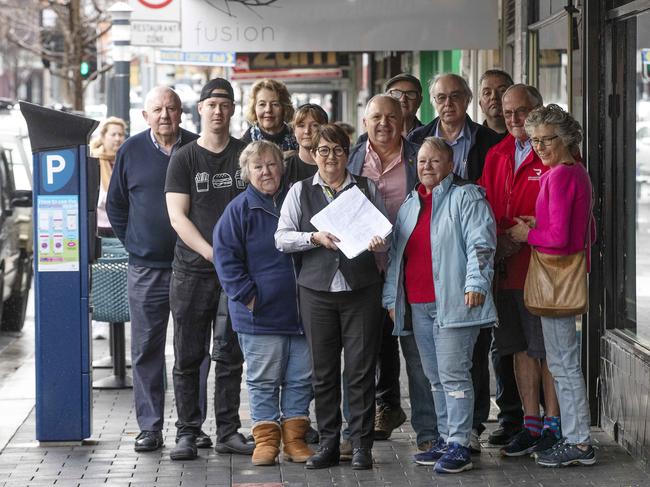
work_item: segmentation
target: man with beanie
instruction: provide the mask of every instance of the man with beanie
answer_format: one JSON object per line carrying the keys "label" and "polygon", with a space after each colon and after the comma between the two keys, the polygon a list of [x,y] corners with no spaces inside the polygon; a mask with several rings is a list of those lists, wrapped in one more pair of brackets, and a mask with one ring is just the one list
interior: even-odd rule
{"label": "man with beanie", "polygon": [[245,189],[238,163],[239,154],[246,145],[229,135],[230,121],[234,113],[234,96],[232,87],[226,79],[214,78],[203,87],[197,109],[201,117],[202,135],[173,155],[168,168],[165,186],[166,198],[170,221],[178,236],[174,252],[173,271],[170,288],[170,305],[174,322],[174,347],[175,361],[173,371],[174,390],[178,416],[176,445],[170,454],[172,460],[190,460],[197,457],[196,438],[200,431],[199,388],[199,366],[206,352],[205,346],[214,326],[215,390],[215,410],[217,429],[217,443],[214,449],[220,453],[252,454],[254,446],[237,431],[241,425],[238,414],[243,358],[236,336],[228,319],[217,323],[217,312],[221,288],[213,265],[212,230],[228,203]]}

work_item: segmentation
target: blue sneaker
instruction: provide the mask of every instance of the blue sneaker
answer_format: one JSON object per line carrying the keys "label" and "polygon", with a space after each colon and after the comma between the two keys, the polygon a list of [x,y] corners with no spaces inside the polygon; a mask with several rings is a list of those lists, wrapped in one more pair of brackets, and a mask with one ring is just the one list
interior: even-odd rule
{"label": "blue sneaker", "polygon": [[436,463],[434,468],[437,473],[459,473],[474,468],[471,459],[471,450],[455,442],[453,442],[448,445],[448,450]]}
{"label": "blue sneaker", "polygon": [[427,451],[422,453],[416,454],[413,456],[415,463],[421,465],[430,466],[435,465],[438,460],[447,452],[447,445],[442,437],[438,437],[438,438],[431,448]]}
{"label": "blue sneaker", "polygon": [[537,464],[544,467],[564,467],[574,465],[593,465],[596,461],[595,453],[593,447],[588,444],[586,449],[580,449],[577,445],[568,443],[563,439],[557,443],[551,448],[543,452],[538,453],[536,459]]}

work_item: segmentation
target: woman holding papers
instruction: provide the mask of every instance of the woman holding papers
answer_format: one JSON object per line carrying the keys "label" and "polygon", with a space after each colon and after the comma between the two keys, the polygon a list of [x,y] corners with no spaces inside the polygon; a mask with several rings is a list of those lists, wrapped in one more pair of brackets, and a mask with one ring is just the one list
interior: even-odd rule
{"label": "woman holding papers", "polygon": [[351,175],[346,168],[350,141],[346,133],[337,125],[327,124],[316,128],[311,149],[319,171],[311,178],[298,182],[291,187],[283,204],[275,240],[277,248],[283,252],[294,253],[298,271],[298,277],[300,310],[307,338],[312,354],[312,381],[314,386],[316,415],[321,441],[321,450],[307,461],[307,468],[325,468],[339,464],[339,444],[341,424],[341,349],[345,359],[345,373],[348,385],[350,412],[349,424],[353,449],[352,468],[357,469],[371,469],[374,421],[374,386],[375,362],[380,336],[375,327],[380,318],[381,278],[371,251],[382,250],[386,242],[379,235],[368,239],[368,250],[349,260],[338,248],[339,238],[328,231],[318,231],[311,221],[313,217],[348,190],[357,187],[385,216],[385,210],[376,186],[368,178]]}
{"label": "woman holding papers", "polygon": [[414,456],[417,463],[435,466],[437,472],[455,473],[472,468],[469,445],[474,397],[471,375],[472,353],[480,328],[493,326],[497,319],[491,291],[494,252],[496,247],[496,229],[493,215],[481,188],[459,178],[453,174],[453,151],[442,138],[427,137],[418,153],[417,170],[420,182],[407,198],[400,209],[393,231],[393,239],[389,254],[389,264],[383,294],[383,304],[395,322],[395,334],[412,325],[425,373],[431,382],[440,436],[429,451]]}
{"label": "woman holding papers", "polygon": [[310,353],[299,317],[295,276],[292,259],[275,248],[273,236],[277,227],[279,208],[286,193],[282,185],[283,172],[282,151],[270,141],[255,141],[245,148],[240,157],[241,174],[244,181],[250,182],[246,190],[230,203],[214,229],[214,261],[222,286],[228,297],[229,312],[247,364],[247,378],[255,449],[252,458],[253,465],[274,465],[279,452],[281,438],[283,443],[284,460],[304,463],[314,453],[305,443],[304,438],[309,426],[309,404],[312,397]]}

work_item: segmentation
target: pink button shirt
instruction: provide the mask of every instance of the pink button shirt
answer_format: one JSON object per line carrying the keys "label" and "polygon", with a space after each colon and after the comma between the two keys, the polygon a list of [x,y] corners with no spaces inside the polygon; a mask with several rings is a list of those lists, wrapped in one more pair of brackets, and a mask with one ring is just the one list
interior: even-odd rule
{"label": "pink button shirt", "polygon": [[369,141],[366,144],[366,153],[364,163],[362,170],[362,175],[373,180],[377,187],[382,198],[388,214],[389,221],[393,224],[395,223],[399,209],[406,196],[407,177],[403,159],[403,147],[400,143],[400,150],[398,156],[392,160],[383,168],[382,163],[377,153],[373,150]]}

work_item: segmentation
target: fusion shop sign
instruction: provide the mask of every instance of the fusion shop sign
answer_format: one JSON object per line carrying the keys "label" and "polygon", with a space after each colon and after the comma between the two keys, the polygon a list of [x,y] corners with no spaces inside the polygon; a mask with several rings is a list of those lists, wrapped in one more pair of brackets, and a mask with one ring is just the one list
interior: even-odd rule
{"label": "fusion shop sign", "polygon": [[412,0],[401,2],[387,0],[184,0],[181,15],[182,49],[186,51],[233,51],[237,52],[360,51],[478,49],[498,48],[498,0]]}

